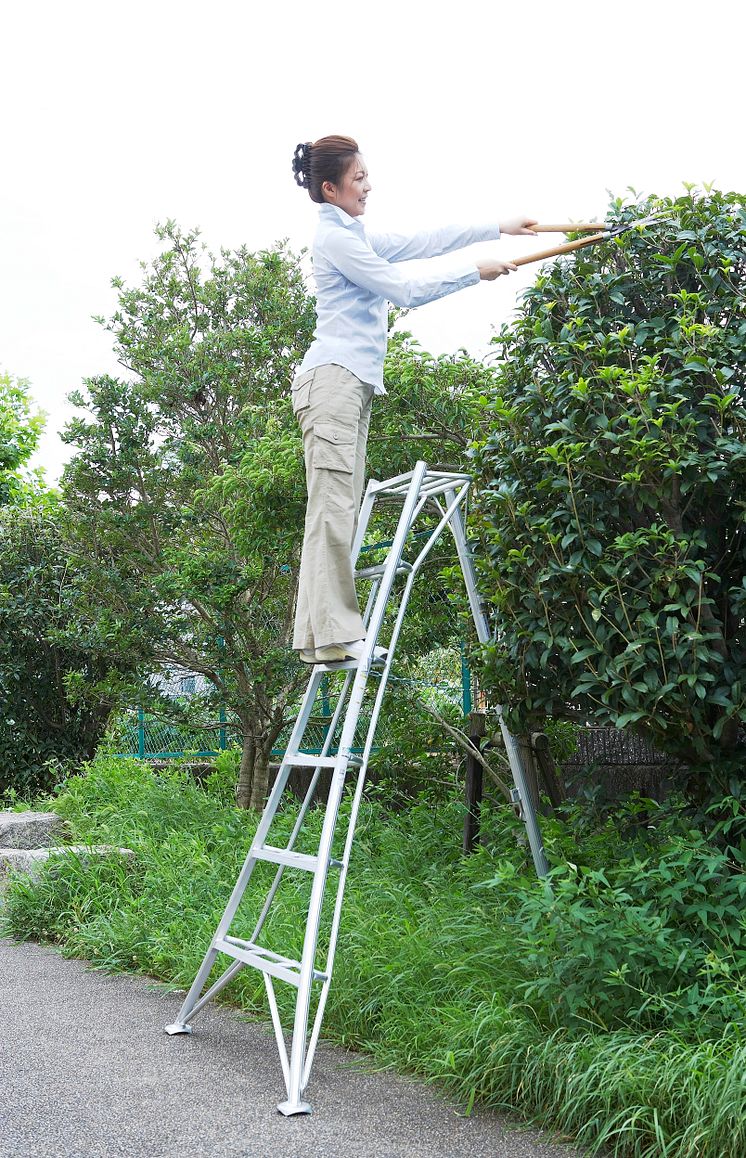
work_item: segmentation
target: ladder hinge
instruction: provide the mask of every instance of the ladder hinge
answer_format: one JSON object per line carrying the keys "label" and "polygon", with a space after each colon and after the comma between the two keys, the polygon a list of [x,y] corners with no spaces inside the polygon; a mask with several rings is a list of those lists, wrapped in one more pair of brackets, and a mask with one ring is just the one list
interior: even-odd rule
{"label": "ladder hinge", "polygon": [[520,790],[516,787],[511,788],[511,800],[517,818],[523,820],[525,817]]}

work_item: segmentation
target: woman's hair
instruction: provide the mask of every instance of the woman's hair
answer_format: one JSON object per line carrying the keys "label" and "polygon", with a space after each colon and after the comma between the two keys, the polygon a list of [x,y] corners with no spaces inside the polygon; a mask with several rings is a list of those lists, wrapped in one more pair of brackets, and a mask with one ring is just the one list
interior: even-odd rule
{"label": "woman's hair", "polygon": [[312,200],[321,205],[324,201],[322,185],[326,180],[339,186],[352,161],[360,151],[356,140],[346,136],[331,135],[312,142],[300,142],[296,147],[292,163],[293,172],[298,185],[307,189]]}

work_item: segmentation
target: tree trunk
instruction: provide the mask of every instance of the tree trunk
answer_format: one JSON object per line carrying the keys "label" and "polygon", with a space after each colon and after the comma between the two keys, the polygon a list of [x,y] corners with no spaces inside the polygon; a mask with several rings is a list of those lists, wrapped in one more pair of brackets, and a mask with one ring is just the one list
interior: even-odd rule
{"label": "tree trunk", "polygon": [[242,752],[236,794],[236,803],[239,808],[246,808],[255,807],[252,803],[253,795],[256,748],[254,737],[244,728]]}
{"label": "tree trunk", "polygon": [[248,807],[259,811],[263,809],[267,799],[269,783],[269,753],[260,746],[255,749],[251,794]]}

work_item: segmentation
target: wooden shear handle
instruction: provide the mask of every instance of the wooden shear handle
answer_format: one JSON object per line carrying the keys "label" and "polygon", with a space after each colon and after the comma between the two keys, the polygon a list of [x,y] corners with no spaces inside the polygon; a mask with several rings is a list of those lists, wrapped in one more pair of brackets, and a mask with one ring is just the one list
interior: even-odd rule
{"label": "wooden shear handle", "polygon": [[[553,248],[513,259],[511,264],[519,266],[544,260],[548,258],[572,252],[577,249],[608,239],[608,231],[603,231],[588,237],[578,239]],[[578,227],[573,225],[573,229]]]}
{"label": "wooden shear handle", "polygon": [[565,233],[576,232],[597,232],[605,230],[607,227],[604,222],[592,222],[590,223],[535,224],[531,227],[536,233],[551,232]]}

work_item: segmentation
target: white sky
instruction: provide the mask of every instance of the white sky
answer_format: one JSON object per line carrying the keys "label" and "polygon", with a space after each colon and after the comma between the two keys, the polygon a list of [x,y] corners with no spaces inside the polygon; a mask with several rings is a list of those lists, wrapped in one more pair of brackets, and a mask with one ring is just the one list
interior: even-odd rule
{"label": "white sky", "polygon": [[[629,186],[646,193],[678,195],[685,180],[746,192],[743,79],[746,8],[742,0],[713,0],[695,7],[676,0],[631,0],[611,6],[578,0],[513,4],[491,0],[402,0],[340,5],[281,0],[260,3],[79,0],[0,0],[0,369],[31,380],[33,396],[48,415],[48,428],[38,460],[54,483],[69,452],[57,435],[71,411],[64,398],[86,375],[116,371],[109,335],[90,319],[114,309],[113,275],[137,279],[139,261],[156,253],[153,225],[174,217],[183,227],[199,226],[209,247],[263,247],[287,236],[296,249],[311,242],[317,210],[291,179],[290,160],[296,142],[334,132],[353,134],[362,145],[374,187],[365,219],[372,228],[407,229],[453,221],[486,221],[524,211],[545,220],[596,219]],[[509,317],[519,291],[535,276],[537,266],[440,300],[408,316],[407,327],[432,352],[485,351],[493,327]],[[480,250],[507,257],[546,246],[547,239],[506,239]]]}

